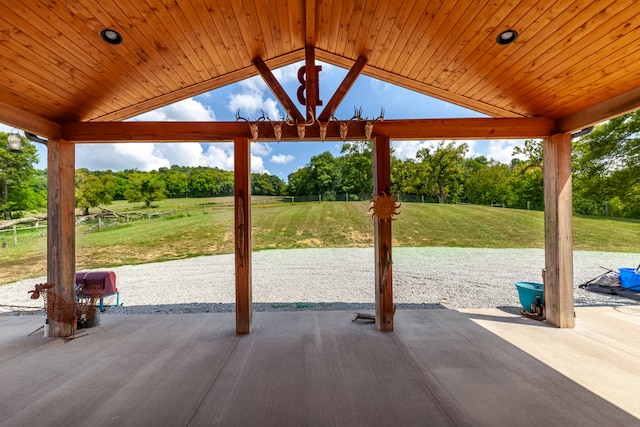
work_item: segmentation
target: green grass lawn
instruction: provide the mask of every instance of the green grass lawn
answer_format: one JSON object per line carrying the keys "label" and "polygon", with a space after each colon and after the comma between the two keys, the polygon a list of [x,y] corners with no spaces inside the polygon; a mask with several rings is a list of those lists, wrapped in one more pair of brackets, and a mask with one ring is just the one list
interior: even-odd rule
{"label": "green grass lawn", "polygon": [[[127,223],[123,217],[118,226],[104,228],[99,231],[87,232],[96,222],[78,226],[76,230],[77,254],[77,269],[99,268],[233,252],[233,219],[232,198],[216,199],[172,199],[161,202],[149,210],[122,201],[108,207],[119,212],[174,212],[170,215],[147,217]],[[544,248],[544,216],[542,212],[466,205],[450,205],[403,203],[393,226],[394,246],[413,247],[445,246],[495,248]],[[285,203],[273,198],[253,198],[252,221],[252,242],[254,250],[323,247],[369,247],[373,245],[373,225],[368,202],[335,202]],[[604,218],[574,217],[574,249],[614,252],[640,252],[640,221]],[[0,233],[0,241],[8,243],[6,248],[0,248],[0,283],[44,275],[46,271],[46,237],[44,229],[18,232],[18,244],[14,246],[12,233]]]}

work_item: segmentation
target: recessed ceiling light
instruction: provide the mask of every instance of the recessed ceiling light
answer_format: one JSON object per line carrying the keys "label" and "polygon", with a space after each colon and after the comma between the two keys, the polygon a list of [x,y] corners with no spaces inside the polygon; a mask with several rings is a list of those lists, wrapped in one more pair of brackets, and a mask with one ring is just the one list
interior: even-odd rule
{"label": "recessed ceiling light", "polygon": [[496,37],[496,42],[501,45],[506,45],[511,43],[515,41],[518,36],[517,32],[513,30],[506,30],[499,34],[497,38]]}
{"label": "recessed ceiling light", "polygon": [[105,29],[101,31],[100,35],[102,39],[106,42],[110,44],[116,45],[122,43],[123,40],[121,35],[116,31],[111,29]]}

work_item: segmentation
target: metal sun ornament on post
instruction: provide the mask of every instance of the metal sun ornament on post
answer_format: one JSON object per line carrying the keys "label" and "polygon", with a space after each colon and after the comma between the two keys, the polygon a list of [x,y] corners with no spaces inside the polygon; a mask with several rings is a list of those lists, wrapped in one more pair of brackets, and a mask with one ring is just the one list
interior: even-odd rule
{"label": "metal sun ornament on post", "polygon": [[372,205],[368,211],[373,211],[373,216],[377,216],[378,222],[390,223],[400,213],[399,210],[401,204],[395,200],[392,194],[382,191],[371,202]]}

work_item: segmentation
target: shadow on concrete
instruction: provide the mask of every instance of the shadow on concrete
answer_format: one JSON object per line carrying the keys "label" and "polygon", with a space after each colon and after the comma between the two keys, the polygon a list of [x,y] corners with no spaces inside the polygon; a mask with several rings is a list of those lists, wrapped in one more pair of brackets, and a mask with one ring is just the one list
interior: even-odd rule
{"label": "shadow on concrete", "polygon": [[[112,425],[125,426],[170,425],[174,426],[319,425],[324,426],[449,425],[492,426],[511,425],[622,426],[637,425],[639,420],[474,322],[480,316],[451,310],[397,310],[394,333],[380,333],[373,324],[352,322],[352,312],[307,310],[254,313],[251,335],[235,336],[235,316],[231,313],[156,315],[103,315],[101,325],[87,330],[87,334],[70,342],[27,335],[42,321],[42,316],[4,317],[0,323],[0,402],[0,425]],[[502,321],[499,309],[481,319]],[[609,376],[606,365],[596,375]]]}

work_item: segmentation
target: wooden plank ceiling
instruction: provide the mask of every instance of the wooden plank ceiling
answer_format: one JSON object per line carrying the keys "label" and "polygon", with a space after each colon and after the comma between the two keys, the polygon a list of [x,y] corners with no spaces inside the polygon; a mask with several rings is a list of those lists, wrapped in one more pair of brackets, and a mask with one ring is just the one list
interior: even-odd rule
{"label": "wooden plank ceiling", "polygon": [[[122,120],[194,95],[258,74],[252,60],[258,56],[272,69],[305,59],[305,45],[315,46],[316,59],[350,68],[361,55],[367,59],[363,73],[497,117],[545,117],[565,124],[565,131],[640,107],[640,2],[633,0],[475,0],[186,0],[182,1],[130,0],[14,0],[0,2],[0,102],[5,118],[20,112],[55,123]],[[124,39],[120,45],[110,45],[101,40],[100,32],[107,27],[119,31]],[[520,34],[514,43],[504,46],[496,44],[498,33],[511,28]]]}

